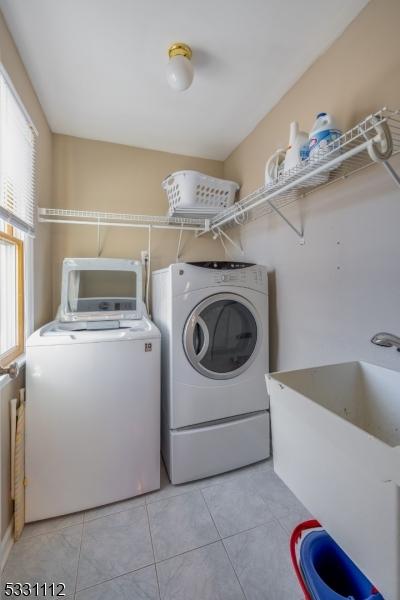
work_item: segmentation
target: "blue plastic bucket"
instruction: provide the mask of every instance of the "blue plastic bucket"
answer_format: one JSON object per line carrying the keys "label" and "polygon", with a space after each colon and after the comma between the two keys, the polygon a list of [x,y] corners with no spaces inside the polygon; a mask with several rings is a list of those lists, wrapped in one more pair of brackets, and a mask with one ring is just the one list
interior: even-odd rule
{"label": "blue plastic bucket", "polygon": [[[309,521],[296,527],[292,535],[291,546],[292,559],[301,586],[307,600],[384,600],[367,578],[336,543],[319,525],[317,521]],[[298,548],[294,549],[297,543]]]}

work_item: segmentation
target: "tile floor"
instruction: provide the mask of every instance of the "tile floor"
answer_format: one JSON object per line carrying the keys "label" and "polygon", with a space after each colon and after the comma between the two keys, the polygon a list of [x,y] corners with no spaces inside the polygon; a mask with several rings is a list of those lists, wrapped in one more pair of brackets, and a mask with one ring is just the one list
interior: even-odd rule
{"label": "tile floor", "polygon": [[172,486],[162,466],[161,489],[150,494],[85,512],[27,525],[19,542],[14,545],[2,575],[2,591],[6,582],[65,582],[66,597],[72,600],[300,600],[302,596],[291,567],[288,546],[289,535],[295,524],[310,517],[305,509],[275,474],[270,460],[243,469],[186,485]]}

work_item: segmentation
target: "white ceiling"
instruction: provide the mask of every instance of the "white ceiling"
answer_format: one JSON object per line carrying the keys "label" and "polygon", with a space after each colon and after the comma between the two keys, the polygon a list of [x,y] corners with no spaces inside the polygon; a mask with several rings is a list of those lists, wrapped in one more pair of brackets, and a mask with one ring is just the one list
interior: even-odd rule
{"label": "white ceiling", "polygon": [[[178,153],[224,160],[231,152],[288,90],[319,55],[325,51],[366,4],[366,0],[174,0],[0,0],[0,6],[26,66],[53,131],[71,135]],[[168,45],[174,41],[183,41],[192,46],[195,78],[190,89],[182,93],[169,90],[165,78]]]}

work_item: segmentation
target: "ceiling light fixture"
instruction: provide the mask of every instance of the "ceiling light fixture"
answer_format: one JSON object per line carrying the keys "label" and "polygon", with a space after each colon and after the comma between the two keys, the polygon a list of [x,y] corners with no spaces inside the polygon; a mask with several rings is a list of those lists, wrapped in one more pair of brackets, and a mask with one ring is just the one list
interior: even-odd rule
{"label": "ceiling light fixture", "polygon": [[173,90],[178,91],[182,91],[189,88],[193,80],[194,73],[192,63],[190,62],[192,57],[192,51],[189,46],[180,42],[178,42],[171,45],[168,50],[169,60],[166,71],[168,83]]}

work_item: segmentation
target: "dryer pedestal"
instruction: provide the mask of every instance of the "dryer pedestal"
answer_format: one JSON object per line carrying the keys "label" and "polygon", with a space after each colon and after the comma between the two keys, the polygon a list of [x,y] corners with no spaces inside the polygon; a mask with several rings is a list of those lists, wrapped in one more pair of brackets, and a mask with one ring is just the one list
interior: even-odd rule
{"label": "dryer pedestal", "polygon": [[163,455],[171,483],[178,484],[211,476],[245,466],[262,460],[270,456],[270,428],[268,411],[261,411],[254,414],[246,415],[191,427],[163,432]]}

